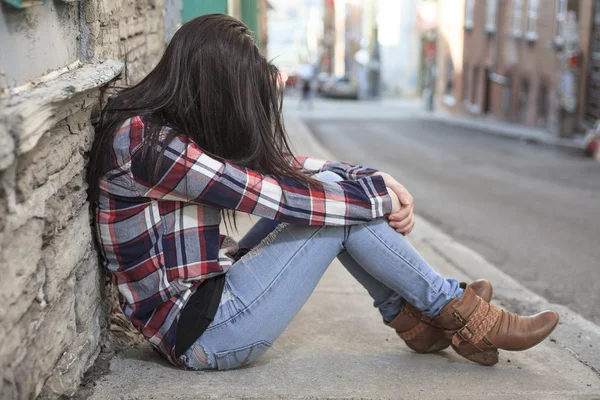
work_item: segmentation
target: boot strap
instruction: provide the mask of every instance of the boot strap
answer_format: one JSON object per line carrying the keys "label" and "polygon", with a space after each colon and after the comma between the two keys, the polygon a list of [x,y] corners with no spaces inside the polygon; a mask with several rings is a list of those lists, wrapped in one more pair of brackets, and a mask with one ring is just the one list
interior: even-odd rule
{"label": "boot strap", "polygon": [[412,340],[418,336],[430,326],[422,321],[419,322],[419,323],[410,329],[406,331],[402,332],[397,332],[400,338],[406,341]]}
{"label": "boot strap", "polygon": [[456,310],[453,314],[455,318],[464,325],[456,331],[452,338],[453,345],[457,346],[462,342],[467,341],[473,344],[479,343],[495,325],[501,313],[499,309],[480,299],[479,300],[477,307],[471,318],[467,321]]}

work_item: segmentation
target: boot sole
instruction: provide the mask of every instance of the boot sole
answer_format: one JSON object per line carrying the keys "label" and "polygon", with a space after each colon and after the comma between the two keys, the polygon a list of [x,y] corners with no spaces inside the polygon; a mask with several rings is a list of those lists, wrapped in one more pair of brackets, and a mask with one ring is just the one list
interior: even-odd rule
{"label": "boot sole", "polygon": [[492,366],[498,363],[499,359],[499,353],[498,349],[494,349],[488,350],[482,352],[478,352],[470,354],[461,354],[457,348],[452,344],[453,349],[460,355],[465,358],[471,361],[479,364],[485,366]]}
{"label": "boot sole", "polygon": [[448,339],[448,341],[441,341],[437,343],[434,343],[429,349],[422,351],[424,350],[418,350],[414,348],[407,344],[407,346],[417,353],[422,354],[435,353],[443,350],[449,347],[451,343]]}

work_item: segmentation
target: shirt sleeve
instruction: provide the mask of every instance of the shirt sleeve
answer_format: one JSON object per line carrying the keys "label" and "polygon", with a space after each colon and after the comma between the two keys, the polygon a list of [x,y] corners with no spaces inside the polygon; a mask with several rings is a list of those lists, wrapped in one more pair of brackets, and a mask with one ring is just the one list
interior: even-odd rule
{"label": "shirt sleeve", "polygon": [[306,174],[314,174],[325,171],[332,171],[346,180],[356,180],[368,175],[370,175],[379,171],[376,169],[357,165],[353,165],[348,163],[323,160],[315,158],[303,156],[294,156],[287,154],[284,155],[292,167]]}
{"label": "shirt sleeve", "polygon": [[365,176],[358,179],[338,182],[322,182],[322,188],[304,186],[287,177],[261,174],[248,168],[241,167],[229,162],[215,159],[204,152],[192,142],[186,143],[184,138],[176,137],[165,147],[158,174],[154,177],[139,148],[131,154],[131,177],[134,189],[140,196],[157,199],[192,202],[222,208],[226,208],[284,222],[308,225],[348,225],[361,223],[382,217],[391,213],[392,203],[383,179],[379,176]]}

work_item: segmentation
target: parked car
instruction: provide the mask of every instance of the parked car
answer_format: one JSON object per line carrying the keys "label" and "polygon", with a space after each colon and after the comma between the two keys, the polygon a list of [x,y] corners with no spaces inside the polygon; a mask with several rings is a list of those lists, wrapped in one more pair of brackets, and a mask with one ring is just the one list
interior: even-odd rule
{"label": "parked car", "polygon": [[357,80],[351,77],[344,77],[340,78],[332,78],[324,87],[323,92],[326,96],[336,98],[341,98],[358,99],[359,95],[359,86]]}

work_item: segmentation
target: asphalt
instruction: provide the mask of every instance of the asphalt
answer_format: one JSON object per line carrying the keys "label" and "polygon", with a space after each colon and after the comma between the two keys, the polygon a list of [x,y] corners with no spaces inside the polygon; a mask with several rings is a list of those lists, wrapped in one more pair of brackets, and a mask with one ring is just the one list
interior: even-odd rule
{"label": "asphalt", "polygon": [[[437,399],[600,399],[600,358],[594,358],[596,346],[600,341],[600,328],[567,309],[560,309],[563,321],[549,339],[529,351],[517,353],[502,352],[499,364],[493,367],[483,367],[469,362],[449,350],[434,355],[419,355],[409,350],[392,330],[383,325],[367,294],[338,263],[334,262],[305,306],[282,336],[264,356],[253,364],[241,369],[221,372],[209,371],[194,372],[177,370],[144,345],[125,350],[112,359],[108,373],[96,381],[90,399],[180,399],[223,398],[248,399],[259,398],[296,399],[300,398]],[[524,309],[535,311],[551,307],[547,300],[533,293],[485,260],[482,256],[461,244],[424,219],[420,218],[410,241],[442,274],[466,280],[487,277],[495,284],[495,298],[513,310]],[[288,118],[287,123],[297,153],[327,158],[331,157],[313,138],[306,126],[296,119]]]}

